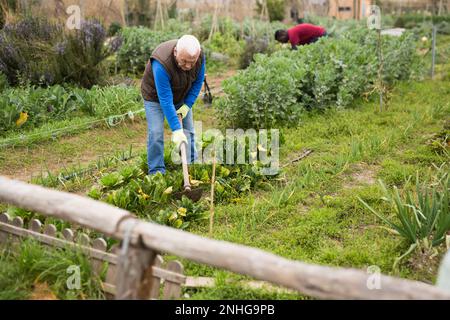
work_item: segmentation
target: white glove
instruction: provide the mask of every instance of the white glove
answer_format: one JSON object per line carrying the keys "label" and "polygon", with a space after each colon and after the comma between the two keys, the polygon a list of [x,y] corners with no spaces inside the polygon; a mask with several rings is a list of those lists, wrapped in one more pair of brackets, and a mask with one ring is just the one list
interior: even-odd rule
{"label": "white glove", "polygon": [[187,138],[182,129],[180,129],[175,131],[174,131],[172,135],[172,142],[176,145],[176,149],[179,150],[181,145],[184,142],[187,146],[188,141]]}

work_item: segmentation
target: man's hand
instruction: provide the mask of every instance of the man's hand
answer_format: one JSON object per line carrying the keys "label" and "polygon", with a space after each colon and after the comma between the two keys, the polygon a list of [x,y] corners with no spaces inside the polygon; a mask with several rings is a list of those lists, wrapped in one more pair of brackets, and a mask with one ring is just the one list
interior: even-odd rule
{"label": "man's hand", "polygon": [[176,111],[177,114],[181,114],[183,119],[185,119],[191,109],[185,104],[177,110]]}
{"label": "man's hand", "polygon": [[175,143],[177,151],[178,150],[179,150],[181,145],[183,142],[187,144],[188,143],[187,138],[182,129],[180,129],[175,131],[174,131],[172,135],[172,139],[173,143]]}

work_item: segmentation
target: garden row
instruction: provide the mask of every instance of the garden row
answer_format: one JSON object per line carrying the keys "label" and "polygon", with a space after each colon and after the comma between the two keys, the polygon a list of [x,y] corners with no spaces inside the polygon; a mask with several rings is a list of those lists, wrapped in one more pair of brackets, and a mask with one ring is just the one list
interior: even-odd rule
{"label": "garden row", "polygon": [[[393,86],[397,81],[409,79],[418,69],[419,62],[416,54],[415,37],[411,34],[407,33],[400,37],[383,36],[381,43],[382,61],[377,58],[378,41],[376,33],[360,27],[332,38],[323,38],[311,45],[301,47],[298,51],[282,50],[270,55],[257,55],[254,63],[250,67],[224,82],[225,96],[218,100],[216,107],[223,123],[229,126],[245,128],[267,128],[279,125],[297,125],[304,110],[321,109],[332,107],[343,108],[351,105],[354,100],[366,94],[368,95],[378,89],[386,89]],[[379,81],[378,74],[381,65],[382,69],[382,81]]]}
{"label": "garden row", "polygon": [[[269,51],[269,37],[281,23],[269,23],[249,19],[239,24],[228,18],[222,18],[217,21],[217,32],[210,34],[212,16],[206,16],[198,24],[181,23],[175,20],[168,20],[164,30],[135,27],[117,28],[107,33],[101,23],[95,20],[84,21],[79,30],[66,30],[63,25],[51,22],[45,18],[25,16],[13,23],[6,24],[0,32],[0,90],[2,94],[0,101],[0,136],[16,138],[17,134],[30,133],[31,128],[38,132],[40,126],[45,125],[44,131],[67,126],[72,123],[62,124],[62,120],[86,118],[93,120],[137,110],[141,108],[142,103],[138,89],[107,85],[114,83],[123,82],[120,75],[116,80],[117,73],[140,77],[151,53],[161,42],[176,38],[185,33],[192,33],[198,36],[204,45],[208,58],[208,68],[235,66],[241,61],[241,65],[246,66],[251,62],[254,52],[265,52]],[[52,126],[59,121],[62,125]],[[245,43],[251,49],[245,50]]]}
{"label": "garden row", "polygon": [[128,74],[139,74],[143,72],[151,52],[162,42],[177,38],[184,34],[193,34],[199,39],[207,55],[208,70],[216,70],[227,66],[244,68],[249,65],[255,53],[267,53],[275,50],[275,43],[273,35],[276,30],[286,26],[279,22],[270,23],[252,19],[246,19],[241,24],[229,18],[219,18],[215,25],[215,32],[211,32],[213,27],[213,21],[211,16],[206,16],[197,23],[182,22],[175,20],[169,20],[163,30],[156,30],[143,27],[126,27],[117,32],[124,41],[116,56],[118,69]]}
{"label": "garden row", "polygon": [[[80,88],[68,87],[64,87],[60,85],[57,85],[46,88],[31,86],[13,88],[9,88],[3,91],[0,97],[0,137],[9,135],[20,131],[20,133],[27,132],[44,124],[48,126],[53,123],[63,120],[86,119],[86,120],[99,119],[111,116],[124,114],[130,111],[135,111],[142,108],[141,97],[138,89],[134,87],[116,86],[102,87],[94,86],[91,90]],[[111,119],[112,123],[116,120]]]}
{"label": "garden row", "polygon": [[[141,75],[149,58],[149,54],[162,42],[176,38],[187,33],[195,34],[204,45],[207,52],[218,52],[226,57],[218,59],[233,60],[236,64],[243,53],[246,39],[247,45],[259,52],[268,50],[270,39],[273,43],[273,32],[284,25],[280,23],[268,23],[251,20],[239,24],[230,19],[219,19],[216,24],[216,32],[211,33],[212,23],[210,16],[206,16],[200,23],[193,25],[170,19],[163,30],[157,30],[144,27],[128,27],[116,30],[115,36],[110,37],[101,23],[95,20],[83,21],[79,30],[66,30],[62,24],[54,23],[42,17],[25,17],[14,23],[6,24],[0,32],[0,72],[5,76],[8,83],[14,86],[29,83],[42,86],[69,83],[88,88],[98,84],[103,84],[112,70],[135,75]],[[260,45],[258,39],[262,39],[264,45]]]}

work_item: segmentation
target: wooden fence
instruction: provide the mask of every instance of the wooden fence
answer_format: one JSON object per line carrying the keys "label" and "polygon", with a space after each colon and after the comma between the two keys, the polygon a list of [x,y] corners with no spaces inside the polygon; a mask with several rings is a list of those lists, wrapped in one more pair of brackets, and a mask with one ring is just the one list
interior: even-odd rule
{"label": "wooden fence", "polygon": [[[383,275],[379,277],[380,288],[373,290],[367,285],[370,275],[362,270],[326,267],[286,259],[261,250],[227,242],[209,239],[186,232],[140,220],[127,211],[90,199],[76,195],[48,189],[0,177],[0,201],[22,208],[79,225],[122,241],[122,247],[115,271],[116,299],[148,299],[155,288],[155,277],[162,276],[157,266],[159,253],[168,253],[200,263],[224,269],[233,272],[249,276],[291,289],[308,296],[325,299],[450,299],[450,292],[421,282],[405,280]],[[106,254],[99,249],[99,254]]]}
{"label": "wooden fence", "polygon": [[[66,228],[59,233],[55,225],[51,224],[43,225],[38,219],[32,219],[26,227],[22,218],[16,217],[12,219],[8,214],[2,213],[0,216],[0,245],[8,245],[12,243],[19,242],[26,238],[31,238],[42,244],[52,247],[81,250],[89,259],[95,276],[100,276],[103,270],[105,263],[107,263],[107,270],[105,280],[102,284],[103,290],[107,298],[114,297],[116,293],[117,267],[120,253],[120,249],[118,245],[114,245],[107,250],[107,243],[105,239],[100,237],[92,240],[87,234]],[[160,299],[162,290],[162,299],[176,299],[181,297],[181,286],[185,284],[187,279],[183,274],[183,265],[178,261],[172,261],[165,263],[162,257],[158,255],[155,260],[152,271],[153,284],[149,299]]]}

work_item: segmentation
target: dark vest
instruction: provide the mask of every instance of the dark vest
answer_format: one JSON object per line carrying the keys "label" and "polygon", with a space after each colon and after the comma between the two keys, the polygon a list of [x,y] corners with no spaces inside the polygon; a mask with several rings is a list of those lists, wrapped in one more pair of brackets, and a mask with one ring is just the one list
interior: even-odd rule
{"label": "dark vest", "polygon": [[148,101],[159,102],[159,100],[156,89],[151,62],[155,59],[163,65],[169,76],[173,95],[173,101],[175,106],[178,106],[183,103],[186,96],[196,79],[201,69],[204,56],[202,52],[195,66],[189,71],[185,71],[179,68],[173,53],[178,40],[171,40],[161,44],[154,50],[146,67],[142,81],[141,88],[141,93],[144,99]]}

